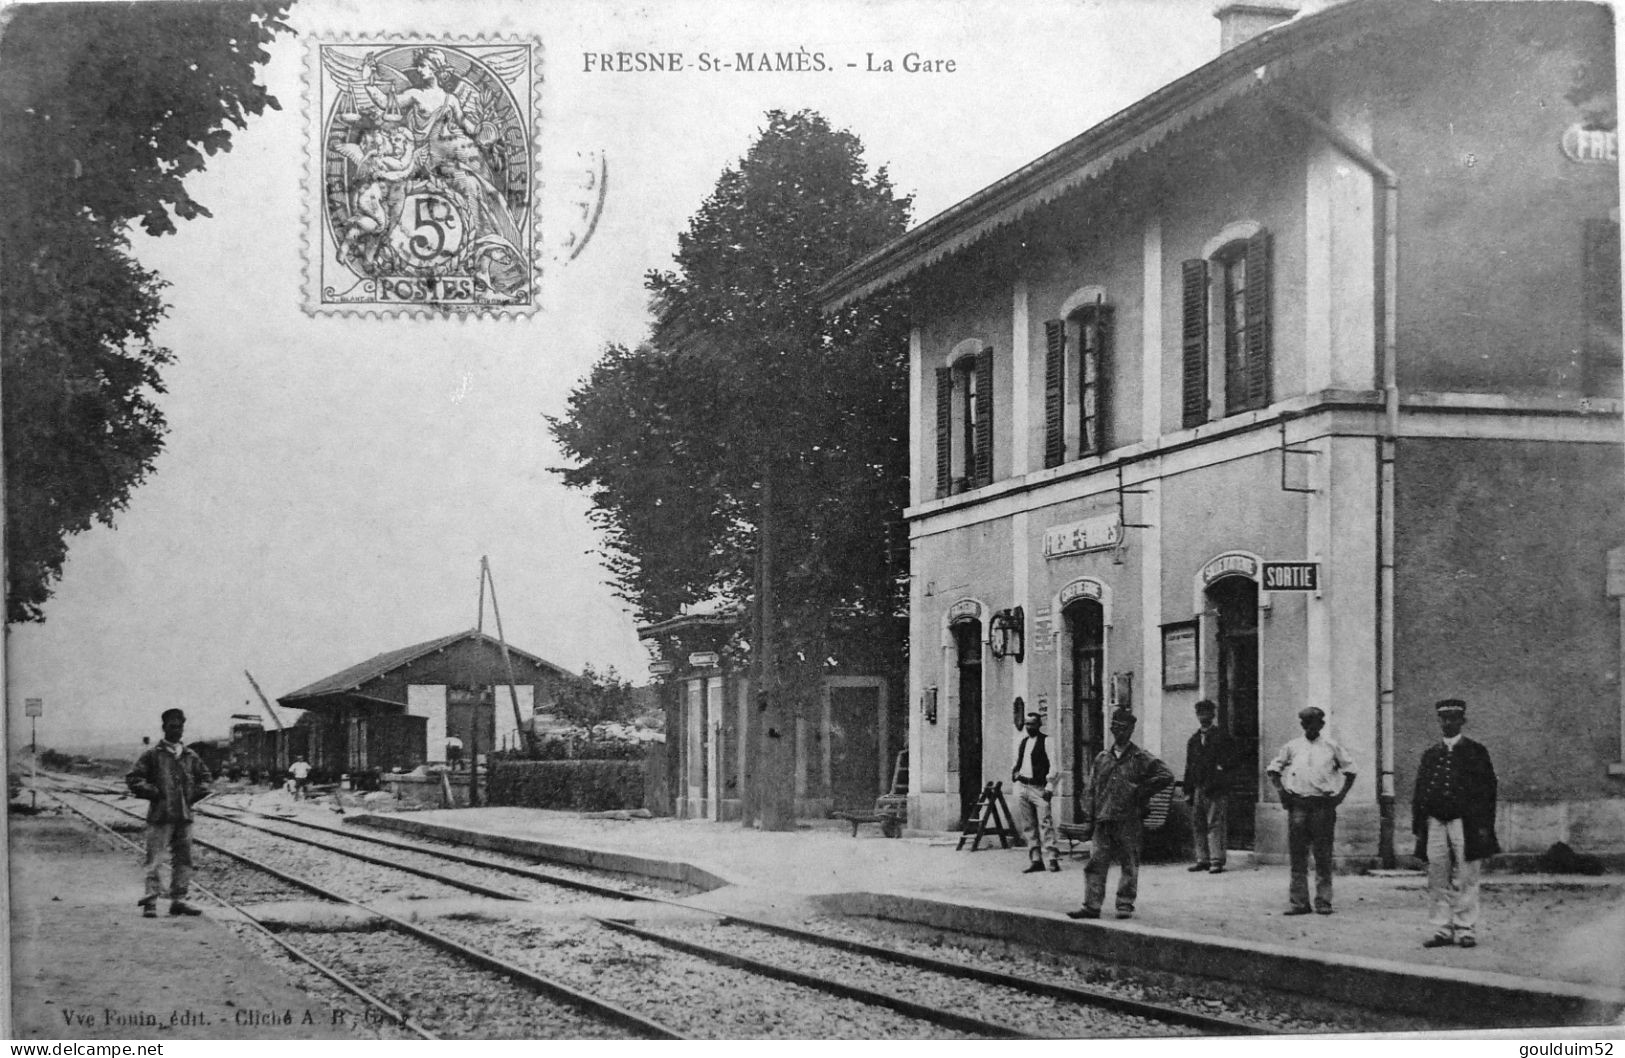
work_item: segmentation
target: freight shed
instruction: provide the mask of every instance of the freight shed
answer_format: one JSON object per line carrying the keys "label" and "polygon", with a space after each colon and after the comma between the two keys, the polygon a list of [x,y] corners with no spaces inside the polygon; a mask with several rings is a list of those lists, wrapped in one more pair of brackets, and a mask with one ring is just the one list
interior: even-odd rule
{"label": "freight shed", "polygon": [[[567,670],[511,645],[507,648],[515,692],[510,696],[500,642],[474,629],[383,653],[278,698],[279,706],[305,711],[293,728],[307,730],[305,750],[318,780],[401,769],[523,747],[517,723],[528,725],[535,711],[552,703],[559,685],[573,676]],[[520,717],[513,715],[517,697]]]}

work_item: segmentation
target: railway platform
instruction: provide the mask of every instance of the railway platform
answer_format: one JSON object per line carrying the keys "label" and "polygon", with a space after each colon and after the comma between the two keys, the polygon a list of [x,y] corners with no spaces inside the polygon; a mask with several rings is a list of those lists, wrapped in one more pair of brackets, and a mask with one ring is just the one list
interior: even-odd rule
{"label": "railway platform", "polygon": [[142,893],[139,862],[128,849],[114,848],[68,816],[45,815],[11,823],[10,838],[11,1021],[0,1034],[12,1040],[126,1040],[351,1039],[356,1033],[337,1023],[343,1016],[277,974],[267,974],[257,953],[240,943],[216,916],[172,917],[142,918],[134,901]]}
{"label": "railway platform", "polygon": [[576,813],[498,807],[346,816],[346,823],[435,834],[469,844],[524,849],[542,858],[679,881],[705,890],[690,901],[713,910],[760,918],[793,920],[821,909],[834,909],[1114,958],[1153,968],[1184,969],[1340,1000],[1365,1001],[1425,1013],[1441,1004],[1472,1010],[1474,1003],[1539,1012],[1544,1025],[1625,1025],[1625,878],[1491,873],[1484,882],[1484,914],[1476,948],[1422,948],[1429,931],[1425,878],[1417,871],[1338,875],[1334,914],[1286,917],[1287,868],[1255,864],[1242,852],[1222,874],[1191,873],[1184,863],[1144,865],[1133,919],[1074,922],[1063,913],[1081,906],[1085,860],[1068,856],[1060,873],[1025,874],[1024,849],[956,850],[957,835],[911,832],[892,840],[867,827],[855,837],[841,820],[776,834],[700,820],[588,818]]}

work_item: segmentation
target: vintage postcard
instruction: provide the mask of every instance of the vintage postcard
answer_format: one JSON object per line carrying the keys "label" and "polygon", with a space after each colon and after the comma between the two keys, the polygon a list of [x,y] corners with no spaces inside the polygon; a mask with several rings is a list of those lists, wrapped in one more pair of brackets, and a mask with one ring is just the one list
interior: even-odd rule
{"label": "vintage postcard", "polygon": [[1616,9],[1590,0],[681,0],[651,5],[605,0],[203,0],[193,3],[12,3],[0,9],[0,333],[7,569],[8,1038],[74,1055],[116,1041],[192,1054],[213,1041],[710,1039],[1080,1039],[1204,1053],[1266,1035],[1410,1034],[1399,1046],[1609,1056],[1625,1020],[1625,550]]}

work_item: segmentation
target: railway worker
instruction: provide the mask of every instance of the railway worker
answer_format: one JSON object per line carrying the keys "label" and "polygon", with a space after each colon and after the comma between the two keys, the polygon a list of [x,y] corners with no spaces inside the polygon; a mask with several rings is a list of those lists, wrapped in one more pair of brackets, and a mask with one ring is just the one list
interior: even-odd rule
{"label": "railway worker", "polygon": [[[1325,715],[1322,709],[1310,705],[1298,712],[1303,735],[1286,743],[1266,769],[1288,813],[1289,858],[1290,862],[1289,907],[1285,915],[1332,914],[1332,865],[1337,805],[1341,804],[1356,779],[1355,761],[1343,747],[1324,733]],[[1312,851],[1315,863],[1316,883],[1312,907],[1307,883],[1308,861]]]}
{"label": "railway worker", "polygon": [[1058,838],[1052,808],[1053,795],[1059,779],[1059,770],[1053,767],[1047,750],[1048,738],[1042,731],[1042,716],[1034,711],[1025,715],[1024,736],[1018,740],[1015,765],[1011,774],[1017,801],[1016,812],[1023,836],[1029,847],[1030,863],[1023,873],[1038,873],[1045,870],[1045,851],[1048,856],[1048,871],[1060,872]]}
{"label": "railway worker", "polygon": [[1487,748],[1462,734],[1467,704],[1461,699],[1438,700],[1435,709],[1443,738],[1424,750],[1417,774],[1413,799],[1413,832],[1416,837],[1416,856],[1427,863],[1433,934],[1422,946],[1428,948],[1456,945],[1468,949],[1476,946],[1475,930],[1479,917],[1479,889],[1481,860],[1500,851],[1494,828],[1498,781]]}
{"label": "railway worker", "polygon": [[1163,762],[1130,741],[1137,721],[1131,709],[1119,708],[1112,712],[1109,727],[1114,742],[1094,758],[1085,799],[1083,824],[1092,837],[1091,855],[1086,868],[1085,904],[1080,910],[1066,913],[1072,919],[1099,919],[1104,901],[1108,870],[1114,859],[1121,869],[1116,894],[1116,918],[1131,919],[1136,898],[1143,821],[1154,795],[1173,784],[1175,777]]}
{"label": "railway worker", "polygon": [[293,795],[299,799],[304,799],[309,785],[309,778],[311,771],[311,766],[306,760],[301,754],[288,769],[293,782]]}
{"label": "railway worker", "polygon": [[1196,861],[1188,870],[1194,872],[1223,873],[1226,863],[1228,796],[1237,753],[1233,737],[1216,725],[1217,706],[1211,699],[1201,699],[1194,708],[1199,727],[1188,740],[1183,784],[1186,798],[1191,807]]}
{"label": "railway worker", "polygon": [[172,707],[161,714],[163,740],[143,752],[125,778],[131,793],[149,802],[146,820],[145,895],[138,901],[144,917],[156,917],[156,905],[163,892],[161,870],[166,850],[171,861],[169,915],[196,916],[202,912],[186,901],[192,872],[192,805],[208,794],[211,775],[199,756],[181,742],[186,718],[182,710]]}

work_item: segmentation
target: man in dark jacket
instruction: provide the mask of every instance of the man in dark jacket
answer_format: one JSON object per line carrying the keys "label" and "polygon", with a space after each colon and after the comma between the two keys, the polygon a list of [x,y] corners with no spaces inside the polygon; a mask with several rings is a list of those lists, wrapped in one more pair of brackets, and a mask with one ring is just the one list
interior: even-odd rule
{"label": "man in dark jacket", "polygon": [[1429,948],[1457,945],[1468,949],[1476,946],[1475,930],[1479,917],[1479,889],[1481,860],[1500,851],[1494,829],[1498,782],[1486,747],[1460,734],[1465,723],[1466,702],[1450,698],[1435,703],[1442,739],[1425,749],[1418,769],[1412,803],[1417,858],[1427,861],[1433,935],[1422,946]]}
{"label": "man in dark jacket", "polygon": [[1082,823],[1093,832],[1091,854],[1087,866],[1085,904],[1080,910],[1067,913],[1073,919],[1099,919],[1103,903],[1109,866],[1114,859],[1120,864],[1120,876],[1116,896],[1116,918],[1132,918],[1136,896],[1143,818],[1148,811],[1152,796],[1174,783],[1174,776],[1164,763],[1130,741],[1137,720],[1130,710],[1120,708],[1113,711],[1109,725],[1114,743],[1095,757],[1088,783]]}
{"label": "man in dark jacket", "polygon": [[1213,701],[1204,698],[1196,703],[1195,710],[1199,728],[1188,740],[1183,784],[1186,798],[1192,809],[1192,828],[1195,841],[1196,862],[1187,870],[1220,873],[1225,870],[1226,860],[1228,798],[1236,754],[1236,745],[1232,737],[1215,724],[1217,708]]}
{"label": "man in dark jacket", "polygon": [[138,901],[144,917],[156,917],[156,904],[163,891],[161,869],[166,849],[171,860],[170,915],[200,915],[201,911],[186,901],[193,867],[191,853],[192,805],[207,794],[211,775],[199,756],[181,742],[186,717],[181,709],[168,709],[161,714],[163,740],[143,753],[125,778],[131,793],[148,801],[146,836],[145,895]]}

